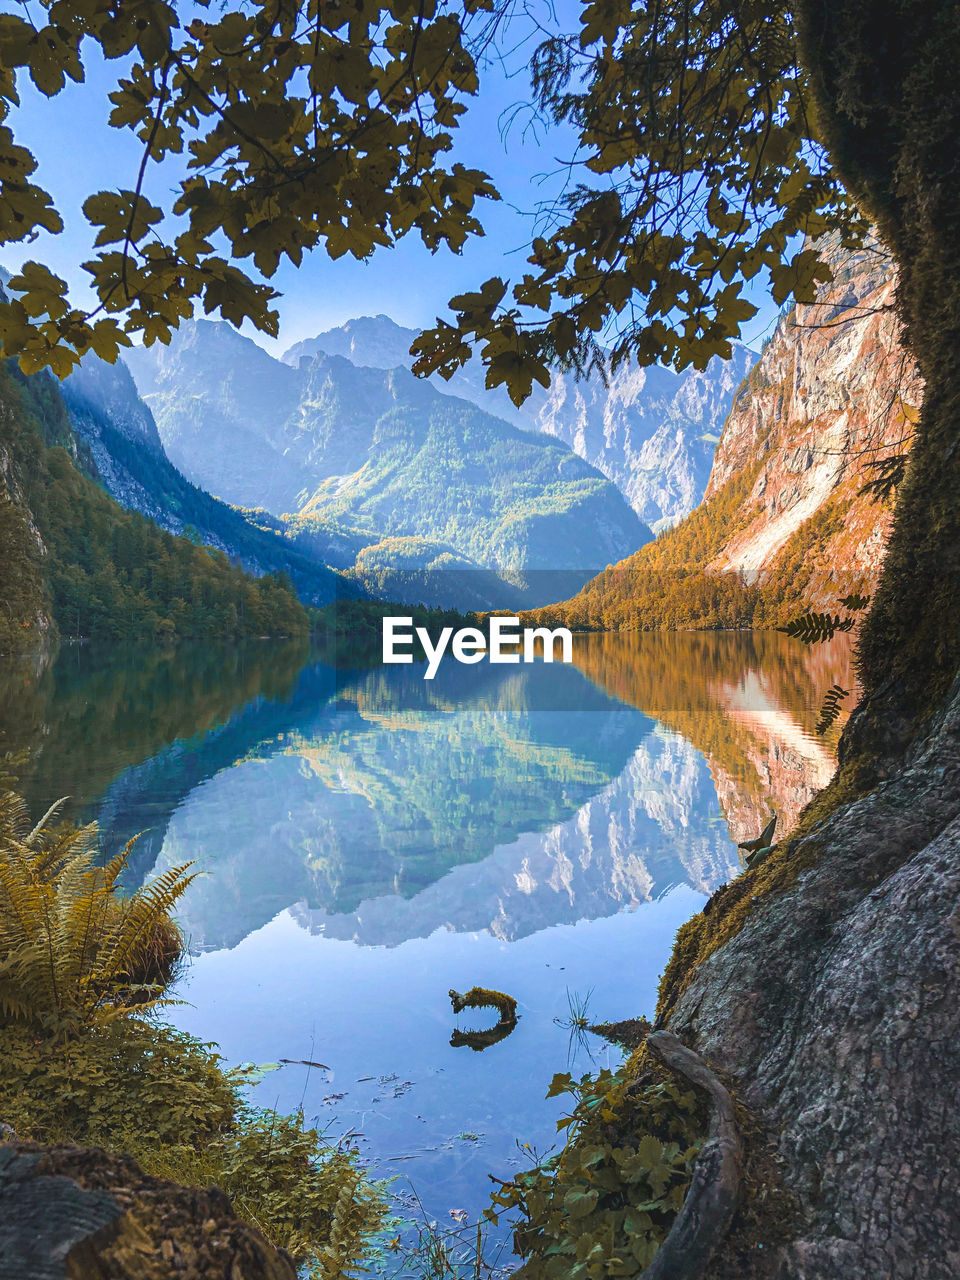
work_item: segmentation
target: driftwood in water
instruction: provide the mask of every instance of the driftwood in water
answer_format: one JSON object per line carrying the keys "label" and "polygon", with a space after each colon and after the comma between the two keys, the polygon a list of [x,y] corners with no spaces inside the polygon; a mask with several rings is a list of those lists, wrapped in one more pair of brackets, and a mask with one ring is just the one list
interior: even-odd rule
{"label": "driftwood in water", "polygon": [[729,1093],[703,1060],[670,1032],[658,1031],[647,1037],[647,1045],[669,1069],[709,1095],[711,1104],[710,1134],[697,1159],[692,1182],[681,1210],[652,1262],[642,1273],[643,1280],[693,1280],[700,1276],[726,1235],[735,1211],[740,1190],[741,1146],[736,1126],[734,1108]]}
{"label": "driftwood in water", "polygon": [[517,1019],[517,1004],[516,999],[503,992],[476,986],[463,994],[451,989],[449,995],[454,1013],[459,1013],[468,1008],[493,1008],[498,1012],[500,1022],[513,1024]]}
{"label": "driftwood in water", "polygon": [[451,1036],[450,1043],[452,1047],[468,1047],[478,1052],[499,1042],[512,1032],[517,1023],[516,1000],[505,993],[476,986],[462,994],[452,989],[448,993],[455,1014],[469,1008],[491,1008],[497,1011],[499,1018],[495,1026],[485,1030],[465,1031],[456,1028]]}

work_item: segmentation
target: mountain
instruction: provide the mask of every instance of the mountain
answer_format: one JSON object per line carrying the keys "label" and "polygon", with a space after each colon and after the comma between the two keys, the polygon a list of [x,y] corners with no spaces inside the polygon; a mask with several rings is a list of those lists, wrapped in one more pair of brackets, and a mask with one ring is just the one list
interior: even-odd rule
{"label": "mountain", "polygon": [[34,647],[39,639],[56,633],[76,638],[117,641],[145,641],[166,645],[190,637],[200,639],[307,634],[308,620],[288,581],[278,574],[254,578],[230,563],[224,554],[170,534],[139,513],[125,510],[96,483],[96,468],[89,443],[75,434],[59,385],[47,372],[25,378],[13,361],[0,362],[0,652],[7,654]]}
{"label": "mountain", "polygon": [[[609,373],[606,381],[596,374],[579,382],[572,374],[555,373],[548,391],[536,386],[529,400],[518,410],[502,388],[487,389],[483,366],[474,358],[448,382],[434,375],[432,385],[464,398],[518,426],[537,430],[561,440],[618,486],[640,518],[656,530],[668,527],[693,510],[704,493],[718,436],[736,390],[757,357],[746,347],[737,343],[730,361],[712,360],[705,371],[626,367]],[[292,346],[282,358],[293,367],[320,354],[342,356],[354,364],[383,369],[412,366],[409,349],[418,331],[401,327],[385,315],[358,318]]]}
{"label": "mountain", "polygon": [[737,392],[717,450],[703,503],[685,520],[648,547],[604,573],[555,612],[581,625],[639,627],[780,625],[804,607],[835,612],[841,595],[872,593],[880,571],[891,518],[891,501],[863,488],[884,475],[886,463],[907,453],[921,393],[919,378],[900,346],[892,304],[895,282],[889,261],[879,246],[872,243],[854,255],[829,250],[835,279],[820,289],[816,302],[794,307],[780,319],[759,360]]}
{"label": "mountain", "polygon": [[756,469],[755,480],[710,567],[720,571],[740,571],[771,584],[792,571],[790,560],[801,552],[812,577],[822,586],[838,575],[855,577],[869,593],[880,570],[892,512],[890,503],[879,503],[859,490],[879,473],[873,463],[907,450],[923,392],[919,378],[900,345],[894,306],[895,279],[889,258],[877,244],[854,255],[833,255],[834,280],[820,291],[816,303],[798,306],[778,325],[755,370],[740,389],[718,447],[706,495],[707,502],[722,496],[745,470]]}
{"label": "mountain", "polygon": [[651,538],[650,531],[606,478],[558,441],[510,425],[466,400],[440,393],[405,370],[361,367],[338,355],[305,356],[295,367],[277,360],[227,325],[200,321],[178,331],[169,347],[135,351],[129,360],[139,391],[152,409],[167,455],[192,481],[234,505],[265,509],[264,525],[283,516],[290,538],[314,556],[335,550],[341,564],[350,555],[359,575],[367,571],[361,556],[381,567],[398,554],[406,572],[495,570],[529,598],[557,599],[555,581],[536,577],[562,571],[578,586],[605,564],[622,558]]}
{"label": "mountain", "polygon": [[114,366],[90,355],[60,388],[76,438],[83,444],[106,491],[123,506],[141,513],[166,530],[219,549],[252,573],[285,572],[294,583],[302,599],[312,604],[326,603],[340,595],[354,593],[349,584],[317,558],[297,552],[282,535],[282,528],[254,524],[239,512],[188,481],[168,459],[152,414],[140,397],[130,371],[121,359]]}

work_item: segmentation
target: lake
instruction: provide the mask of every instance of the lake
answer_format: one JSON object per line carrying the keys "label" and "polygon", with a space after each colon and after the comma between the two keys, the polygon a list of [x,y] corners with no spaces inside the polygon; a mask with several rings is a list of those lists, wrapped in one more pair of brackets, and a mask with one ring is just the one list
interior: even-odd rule
{"label": "lake", "polygon": [[[394,1178],[401,1232],[423,1217],[451,1229],[480,1217],[492,1186],[554,1145],[563,1101],[543,1097],[554,1072],[616,1066],[623,1052],[598,1037],[570,1030],[571,1009],[595,1022],[653,1014],[658,980],[679,926],[741,868],[735,843],[755,837],[775,811],[781,836],[834,771],[837,725],[825,739],[814,732],[823,696],[833,683],[853,687],[849,637],[810,649],[778,633],[576,635],[573,665],[463,666],[448,658],[428,683],[421,664],[350,671],[323,664],[306,646],[265,644],[224,651],[143,652],[126,658],[74,650],[8,665],[0,679],[0,748],[30,751],[22,786],[36,814],[64,794],[73,816],[99,819],[107,853],[142,831],[129,864],[132,883],[188,861],[201,872],[180,905],[192,957],[168,1020],[219,1046],[229,1063],[288,1061],[254,1088],[260,1105],[302,1111],[334,1140],[347,1135],[378,1176]],[[454,1016],[448,993],[478,985],[509,992],[521,1015],[511,1035],[479,1051],[451,1036],[495,1021],[487,1010]],[[493,1233],[486,1248],[493,1260],[504,1241]]]}

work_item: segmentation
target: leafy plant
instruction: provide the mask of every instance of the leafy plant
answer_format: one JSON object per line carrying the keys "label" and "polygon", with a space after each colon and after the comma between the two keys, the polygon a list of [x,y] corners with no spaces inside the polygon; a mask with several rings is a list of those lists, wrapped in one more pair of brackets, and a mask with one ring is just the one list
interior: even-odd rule
{"label": "leafy plant", "polygon": [[94,865],[97,827],[52,826],[56,806],[31,828],[23,800],[9,792],[0,796],[0,1025],[3,1035],[3,1070],[0,1074],[0,1115],[21,1137],[102,1146],[133,1155],[147,1173],[193,1185],[219,1185],[231,1199],[238,1214],[290,1251],[314,1280],[338,1280],[359,1267],[387,1212],[382,1186],[369,1180],[353,1152],[328,1145],[314,1129],[303,1129],[302,1115],[286,1116],[249,1107],[240,1090],[257,1072],[226,1073],[211,1046],[139,1015],[160,1005],[181,949],[180,935],[167,912],[193,878],[177,867],[128,898],[121,895],[117,883],[131,846],[101,868]]}
{"label": "leafy plant", "polygon": [[367,1178],[353,1151],[329,1145],[315,1130],[302,1128],[302,1118],[251,1108],[241,1098],[239,1083],[228,1078],[214,1049],[177,1030],[133,1016],[62,1038],[19,1023],[4,1028],[0,1113],[20,1136],[47,1142],[70,1141],[132,1154],[146,1173],[193,1186],[217,1185],[229,1196],[238,1215],[293,1254],[313,1280],[337,1280],[361,1265],[370,1237],[381,1228],[387,1210],[383,1187]]}
{"label": "leafy plant", "polygon": [[[836,633],[851,631],[856,622],[852,616],[841,619],[839,615],[807,613],[779,629],[807,644],[820,643],[831,640]],[[842,709],[842,703],[849,695],[850,691],[835,683],[825,695],[815,729],[818,735],[825,735],[838,719]],[[840,598],[839,604],[852,612],[860,612],[869,605],[871,597],[855,593]]]}
{"label": "leafy plant", "polygon": [[120,1143],[152,1174],[192,1186],[219,1186],[229,1197],[236,1212],[305,1265],[310,1280],[337,1280],[363,1267],[371,1237],[381,1228],[387,1211],[382,1185],[371,1181],[357,1162],[357,1151],[328,1145],[316,1129],[302,1127],[303,1115],[283,1116],[271,1111],[242,1110],[237,1123],[199,1148],[182,1141],[156,1148],[141,1146],[136,1133],[121,1134]]}
{"label": "leafy plant", "polygon": [[93,864],[97,849],[97,826],[52,828],[56,806],[31,830],[25,803],[11,792],[0,796],[0,1018],[62,1030],[126,1015],[132,1005],[157,1005],[180,952],[180,938],[167,913],[193,880],[185,866],[173,868],[127,898],[118,892],[118,880],[130,856],[132,841],[102,868]]}
{"label": "leafy plant", "polygon": [[822,643],[831,640],[838,633],[849,632],[854,627],[854,619],[825,613],[811,612],[802,615],[778,629],[806,644]]}
{"label": "leafy plant", "polygon": [[485,1215],[495,1223],[503,1210],[520,1210],[521,1218],[514,1235],[516,1249],[525,1260],[519,1274],[527,1280],[590,1280],[636,1274],[651,1262],[683,1202],[700,1146],[704,1118],[695,1093],[681,1089],[673,1080],[648,1068],[638,1080],[625,1070],[615,1073],[605,1070],[575,1082],[568,1073],[556,1075],[546,1096],[572,1095],[576,1101],[572,1113],[557,1124],[569,1134],[564,1150],[499,1186]]}

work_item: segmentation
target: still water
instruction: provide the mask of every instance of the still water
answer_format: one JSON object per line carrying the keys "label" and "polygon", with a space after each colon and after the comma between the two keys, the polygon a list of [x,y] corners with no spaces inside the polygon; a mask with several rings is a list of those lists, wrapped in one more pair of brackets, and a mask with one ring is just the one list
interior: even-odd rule
{"label": "still water", "polygon": [[[393,1178],[400,1218],[425,1216],[450,1227],[482,1214],[494,1176],[505,1178],[555,1142],[562,1101],[543,1098],[553,1072],[616,1066],[622,1052],[593,1035],[570,1032],[571,1005],[595,1022],[653,1014],[656,986],[678,927],[740,869],[735,842],[756,836],[773,810],[782,835],[833,771],[836,730],[825,740],[813,732],[823,696],[833,682],[852,687],[848,643],[810,649],[777,633],[576,636],[574,665],[464,666],[448,659],[429,683],[419,665],[338,672],[297,646],[139,654],[127,662],[67,651],[54,663],[24,662],[0,681],[0,723],[6,748],[30,750],[23,785],[36,812],[66,793],[76,815],[99,819],[107,853],[141,831],[129,869],[135,882],[187,861],[202,872],[181,902],[180,917],[193,957],[169,1020],[219,1047],[229,1063],[287,1061],[255,1087],[257,1102],[304,1115],[336,1139],[348,1135],[378,1176]],[[451,1043],[452,1031],[491,1025],[485,1011],[453,1016],[447,991],[476,985],[505,990],[518,1000],[520,1019],[511,1035],[481,1051]]]}

